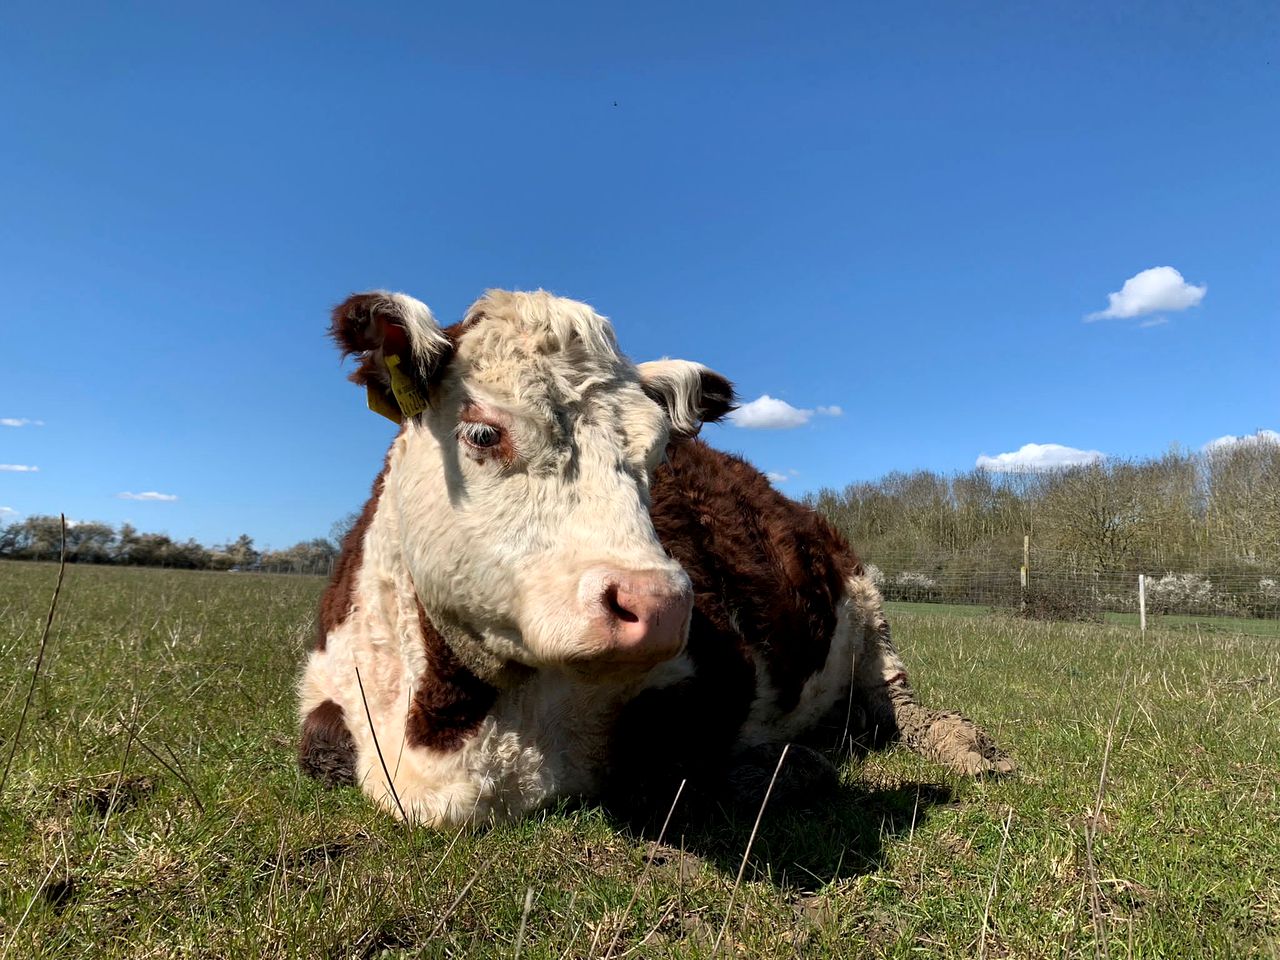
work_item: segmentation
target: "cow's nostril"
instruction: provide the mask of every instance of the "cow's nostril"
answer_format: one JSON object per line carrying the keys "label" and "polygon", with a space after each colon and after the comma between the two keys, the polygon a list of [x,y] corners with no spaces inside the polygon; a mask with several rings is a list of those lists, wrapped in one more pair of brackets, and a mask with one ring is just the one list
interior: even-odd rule
{"label": "cow's nostril", "polygon": [[639,621],[639,616],[634,612],[626,608],[619,600],[619,590],[617,584],[610,584],[606,589],[604,600],[606,606],[614,618],[624,623],[634,623]]}

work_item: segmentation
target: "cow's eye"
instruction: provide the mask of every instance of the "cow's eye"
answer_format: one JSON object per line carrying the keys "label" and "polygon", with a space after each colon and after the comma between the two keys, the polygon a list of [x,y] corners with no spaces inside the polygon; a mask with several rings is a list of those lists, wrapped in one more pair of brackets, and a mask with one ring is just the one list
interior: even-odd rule
{"label": "cow's eye", "polygon": [[497,446],[501,439],[501,432],[499,428],[488,423],[465,421],[458,424],[457,433],[459,439],[473,448],[482,449],[487,449]]}

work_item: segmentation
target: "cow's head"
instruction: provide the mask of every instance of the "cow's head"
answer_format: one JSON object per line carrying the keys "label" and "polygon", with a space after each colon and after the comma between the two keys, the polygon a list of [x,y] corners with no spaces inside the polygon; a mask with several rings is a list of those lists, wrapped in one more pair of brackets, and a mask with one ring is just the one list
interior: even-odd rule
{"label": "cow's head", "polygon": [[534,666],[575,665],[590,675],[641,670],[678,654],[685,643],[692,606],[690,579],[663,550],[648,514],[650,480],[670,444],[695,436],[703,422],[721,419],[734,407],[729,381],[699,364],[671,359],[635,365],[619,352],[611,324],[584,304],[539,292],[491,291],[474,304],[461,322],[442,331],[425,304],[402,294],[372,293],[353,296],[335,310],[332,334],[344,351],[361,359],[352,379],[369,387],[371,406],[404,422],[384,491],[416,589],[428,610],[462,624],[496,659]]}

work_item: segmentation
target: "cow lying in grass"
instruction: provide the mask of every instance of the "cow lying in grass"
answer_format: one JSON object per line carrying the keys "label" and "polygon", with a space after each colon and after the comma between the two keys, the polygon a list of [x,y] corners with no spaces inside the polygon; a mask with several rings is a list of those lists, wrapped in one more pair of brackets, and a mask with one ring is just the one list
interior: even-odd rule
{"label": "cow lying in grass", "polygon": [[[455,325],[441,330],[424,304],[403,294],[353,295],[333,315],[332,337],[360,361],[352,379],[368,388],[370,407],[403,422],[361,517],[348,537],[321,609],[317,642],[300,684],[302,770],[331,783],[355,783],[384,808],[417,823],[446,825],[517,816],[565,796],[670,796],[684,777],[723,787],[749,782],[743,771],[825,727],[895,739],[963,774],[1008,771],[1013,765],[978,728],[957,713],[927,710],[916,703],[873,587],[854,552],[821,517],[780,495],[756,469],[695,439],[702,423],[720,420],[734,407],[731,383],[701,365],[676,359],[635,365],[619,352],[610,323],[586,305],[546,294],[490,291]],[[796,769],[832,770],[821,756],[797,746],[790,751]]]}

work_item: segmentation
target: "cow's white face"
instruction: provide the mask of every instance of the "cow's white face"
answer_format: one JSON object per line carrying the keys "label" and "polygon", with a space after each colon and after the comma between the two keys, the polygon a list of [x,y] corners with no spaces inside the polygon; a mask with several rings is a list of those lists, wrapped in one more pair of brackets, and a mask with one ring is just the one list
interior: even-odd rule
{"label": "cow's white face", "polygon": [[424,305],[402,295],[366,295],[349,300],[335,315],[335,336],[362,352],[364,381],[378,388],[387,355],[400,354],[402,368],[412,368],[429,407],[406,421],[383,496],[394,497],[401,541],[420,598],[428,610],[461,623],[497,657],[536,666],[571,663],[592,674],[644,669],[681,652],[693,604],[689,580],[657,540],[648,512],[648,484],[669,443],[695,434],[702,420],[720,418],[732,407],[732,389],[723,378],[695,364],[672,360],[636,366],[619,353],[610,324],[584,304],[545,294],[491,291],[471,308],[463,322],[441,333]]}

